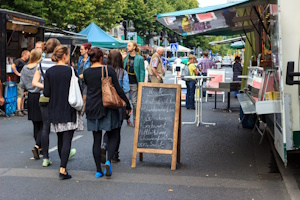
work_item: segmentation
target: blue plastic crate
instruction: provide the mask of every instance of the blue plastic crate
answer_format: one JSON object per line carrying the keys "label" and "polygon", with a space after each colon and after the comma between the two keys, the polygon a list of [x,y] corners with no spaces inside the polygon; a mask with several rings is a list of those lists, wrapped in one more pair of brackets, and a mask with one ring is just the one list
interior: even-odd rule
{"label": "blue plastic crate", "polygon": [[5,107],[5,112],[7,115],[11,115],[11,114],[15,113],[15,112],[17,108],[17,86],[15,82],[5,82],[4,85],[5,85],[4,94],[5,104],[4,109]]}

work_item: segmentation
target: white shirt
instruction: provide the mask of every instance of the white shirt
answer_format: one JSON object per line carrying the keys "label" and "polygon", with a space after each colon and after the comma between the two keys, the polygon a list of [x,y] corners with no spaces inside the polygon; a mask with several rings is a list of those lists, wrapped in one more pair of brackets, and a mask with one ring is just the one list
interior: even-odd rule
{"label": "white shirt", "polygon": [[145,60],[144,63],[145,71],[145,75],[144,82],[148,82],[148,72],[149,64],[147,60]]}
{"label": "white shirt", "polygon": [[180,58],[176,58],[178,59],[175,59],[174,64],[179,65],[183,62],[182,61]]}

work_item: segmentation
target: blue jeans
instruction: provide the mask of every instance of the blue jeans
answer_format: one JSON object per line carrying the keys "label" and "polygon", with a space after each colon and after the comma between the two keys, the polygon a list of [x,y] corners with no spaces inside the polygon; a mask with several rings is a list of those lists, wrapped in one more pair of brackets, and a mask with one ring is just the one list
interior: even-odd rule
{"label": "blue jeans", "polygon": [[187,88],[186,103],[186,108],[189,109],[194,109],[195,107],[195,95],[196,81],[194,80],[190,80],[192,81],[186,81]]}

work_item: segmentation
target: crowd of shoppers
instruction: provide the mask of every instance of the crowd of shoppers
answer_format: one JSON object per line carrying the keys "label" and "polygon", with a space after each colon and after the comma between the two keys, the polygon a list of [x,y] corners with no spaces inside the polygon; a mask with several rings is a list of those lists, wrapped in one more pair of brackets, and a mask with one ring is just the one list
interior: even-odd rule
{"label": "crowd of shoppers", "polygon": [[[123,120],[127,120],[127,125],[134,127],[135,123],[137,100],[138,84],[145,81],[161,83],[164,75],[164,68],[161,59],[164,49],[160,47],[152,57],[150,64],[145,56],[143,58],[139,53],[139,48],[136,42],[132,41],[128,42],[127,48],[127,52],[122,54],[119,50],[112,50],[108,52],[104,52],[98,47],[91,48],[91,44],[87,43],[82,45],[80,49],[81,54],[76,70],[69,65],[70,61],[70,53],[68,47],[61,45],[57,39],[52,38],[45,42],[37,42],[34,49],[31,52],[27,51],[23,51],[21,58],[15,62],[15,68],[14,72],[20,77],[19,92],[28,92],[28,120],[32,120],[35,144],[32,149],[33,157],[36,159],[43,157],[42,167],[49,167],[52,163],[49,157],[49,136],[51,131],[57,133],[57,144],[60,160],[59,179],[70,179],[72,176],[68,173],[67,166],[68,160],[75,155],[76,149],[71,149],[73,136],[75,131],[80,131],[84,129],[82,117],[85,113],[87,121],[87,130],[93,133],[93,140],[92,150],[96,168],[95,178],[112,175],[112,168],[111,163],[115,163],[120,162],[119,151],[120,151],[121,131]],[[102,75],[111,77],[112,83],[118,94],[126,103],[126,107],[117,109],[108,108],[103,106],[102,95]],[[69,92],[72,73],[78,77],[80,89],[84,104],[83,109],[79,111],[72,107],[69,102]],[[17,112],[19,116],[23,115],[22,104],[19,105]],[[106,165],[103,171],[101,167],[101,163]],[[133,122],[129,119],[133,112]],[[148,72],[150,72],[156,77],[149,76]],[[102,69],[107,68],[107,71]]]}

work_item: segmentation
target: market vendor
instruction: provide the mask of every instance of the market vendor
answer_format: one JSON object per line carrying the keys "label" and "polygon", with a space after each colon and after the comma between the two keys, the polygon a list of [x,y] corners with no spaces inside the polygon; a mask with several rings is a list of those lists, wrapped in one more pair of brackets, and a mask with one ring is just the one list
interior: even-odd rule
{"label": "market vendor", "polygon": [[28,50],[24,50],[21,55],[21,58],[16,59],[12,65],[11,67],[13,71],[17,76],[17,82],[16,80],[17,86],[17,105],[16,116],[22,117],[25,115],[27,115],[27,113],[24,109],[24,91],[19,85],[21,73],[20,73],[23,67],[27,63],[29,59],[30,53]]}

